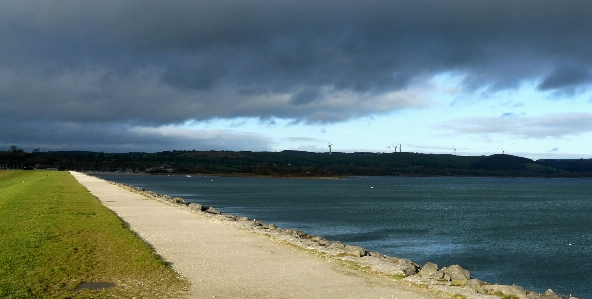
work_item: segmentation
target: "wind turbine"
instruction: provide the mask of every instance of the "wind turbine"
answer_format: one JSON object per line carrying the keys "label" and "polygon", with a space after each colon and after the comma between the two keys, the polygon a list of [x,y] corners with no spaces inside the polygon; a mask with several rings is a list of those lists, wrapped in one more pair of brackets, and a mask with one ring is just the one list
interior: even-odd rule
{"label": "wind turbine", "polygon": [[454,155],[456,155],[456,148],[453,146]]}
{"label": "wind turbine", "polygon": [[331,156],[331,147],[332,145],[329,141],[328,146],[329,153]]}
{"label": "wind turbine", "polygon": [[402,144],[399,144],[399,152],[402,152]]}
{"label": "wind turbine", "polygon": [[502,147],[502,154],[506,154],[505,153],[506,149],[505,151]]}
{"label": "wind turbine", "polygon": [[390,153],[390,150],[391,146],[390,145],[386,148],[388,148],[388,153]]}

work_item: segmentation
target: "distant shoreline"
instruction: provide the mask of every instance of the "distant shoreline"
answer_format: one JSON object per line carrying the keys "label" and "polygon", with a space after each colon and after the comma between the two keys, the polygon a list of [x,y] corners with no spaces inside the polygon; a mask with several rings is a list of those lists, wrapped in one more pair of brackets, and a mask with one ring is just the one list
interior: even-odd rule
{"label": "distant shoreline", "polygon": [[152,176],[185,176],[189,175],[202,176],[224,177],[265,178],[275,178],[279,179],[283,178],[288,179],[336,180],[353,178],[358,177],[394,177],[417,178],[425,177],[425,178],[448,177],[455,178],[453,177],[462,178],[513,178],[536,179],[592,179],[592,176],[572,177],[542,177],[520,176],[472,176],[450,175],[365,175],[321,176],[317,177],[311,176],[293,176],[271,175],[260,175],[236,173],[227,174],[223,173],[216,174],[210,173],[167,173],[127,172],[115,172],[107,171],[103,172],[99,171],[80,171],[83,173],[92,174],[94,173],[99,174],[141,176],[145,175]]}
{"label": "distant shoreline", "polygon": [[279,152],[221,151],[194,151],[169,151],[153,153],[138,152],[124,153],[108,153],[79,151],[16,153],[0,151],[0,168],[19,169],[46,169],[86,171],[109,171],[189,174],[196,173],[241,176],[286,177],[337,177],[360,176],[437,176],[486,177],[563,177],[567,178],[584,177],[592,177],[592,159],[543,159],[535,160],[507,154],[495,154],[487,156],[460,156],[448,154],[427,154],[407,152],[389,153],[345,153],[335,152],[331,155],[324,153],[286,150]]}
{"label": "distant shoreline", "polygon": [[93,173],[100,174],[121,175],[140,176],[144,175],[155,176],[188,176],[186,175],[195,176],[200,176],[207,177],[205,176],[222,177],[233,177],[256,178],[281,178],[304,179],[336,180],[351,178],[356,176],[294,176],[270,175],[257,175],[253,174],[233,173],[227,173],[229,174],[221,173],[217,174],[211,173],[165,173],[129,172],[110,172],[88,171],[86,172],[82,171],[82,173],[93,174]]}

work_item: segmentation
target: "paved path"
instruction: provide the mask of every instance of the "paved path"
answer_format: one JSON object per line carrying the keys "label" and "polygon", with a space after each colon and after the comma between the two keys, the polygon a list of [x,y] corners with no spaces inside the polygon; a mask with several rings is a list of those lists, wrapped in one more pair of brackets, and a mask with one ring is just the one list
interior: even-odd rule
{"label": "paved path", "polygon": [[274,241],[266,237],[233,227],[227,223],[210,218],[142,196],[88,175],[72,172],[73,176],[104,204],[130,225],[131,229],[152,245],[163,258],[172,264],[173,268],[191,282],[191,298],[374,298],[429,299],[442,298],[417,288],[408,286],[403,283],[369,275],[348,269],[314,255]]}

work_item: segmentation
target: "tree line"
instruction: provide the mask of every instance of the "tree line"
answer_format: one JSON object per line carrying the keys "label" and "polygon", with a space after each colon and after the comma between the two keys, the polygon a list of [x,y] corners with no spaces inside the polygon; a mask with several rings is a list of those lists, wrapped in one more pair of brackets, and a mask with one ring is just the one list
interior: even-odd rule
{"label": "tree line", "polygon": [[447,154],[427,154],[403,152],[389,153],[318,153],[299,151],[265,152],[237,151],[166,151],[154,153],[135,152],[125,153],[110,153],[86,151],[58,151],[42,152],[37,149],[29,153],[12,145],[7,151],[0,151],[0,169],[44,169],[113,172],[174,173],[206,173],[246,175],[316,177],[321,176],[381,175],[428,176],[513,176],[536,177],[592,177],[592,159],[544,159],[535,161],[527,158],[504,154],[485,156],[459,156]]}

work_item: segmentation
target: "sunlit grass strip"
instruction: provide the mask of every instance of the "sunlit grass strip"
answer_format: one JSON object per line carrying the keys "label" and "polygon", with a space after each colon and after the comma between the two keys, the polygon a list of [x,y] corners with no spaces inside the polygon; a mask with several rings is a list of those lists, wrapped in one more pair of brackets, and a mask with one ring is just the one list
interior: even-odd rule
{"label": "sunlit grass strip", "polygon": [[[153,250],[149,245],[135,235],[113,212],[106,208],[67,172],[33,171],[0,171],[0,298],[150,298],[180,298],[185,294],[189,284],[177,275]],[[75,290],[82,282],[105,282],[114,283],[115,287],[98,290]]]}

